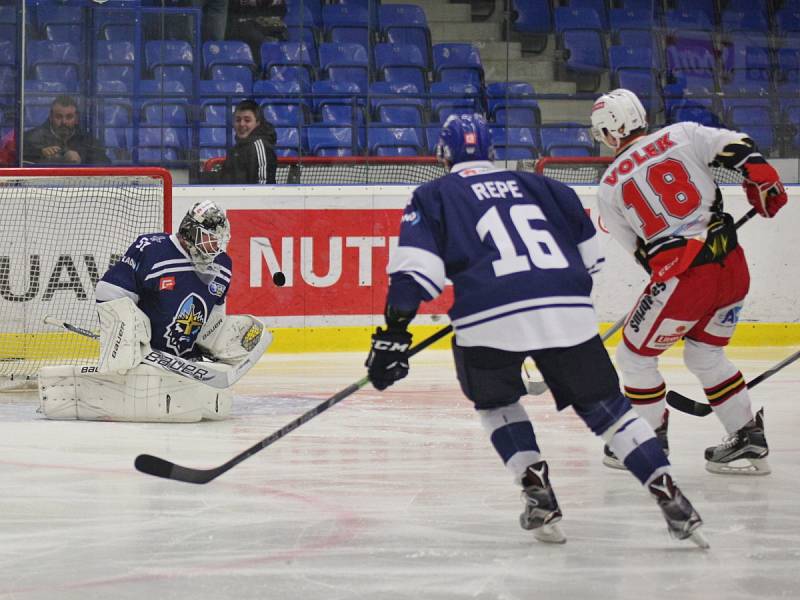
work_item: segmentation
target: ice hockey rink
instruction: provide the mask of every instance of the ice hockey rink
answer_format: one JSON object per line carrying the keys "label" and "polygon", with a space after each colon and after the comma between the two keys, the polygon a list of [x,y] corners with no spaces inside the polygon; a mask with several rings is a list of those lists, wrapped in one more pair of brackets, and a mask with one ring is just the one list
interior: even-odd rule
{"label": "ice hockey rink", "polygon": [[[364,375],[363,353],[269,355],[235,387],[234,417],[230,421],[180,425],[67,422],[47,421],[35,413],[35,396],[3,394],[0,405],[0,599],[320,599],[627,599],[658,598],[743,600],[800,597],[800,411],[797,404],[800,362],[790,366],[752,390],[755,406],[764,405],[772,474],[764,477],[715,476],[704,471],[703,448],[720,441],[723,431],[714,416],[700,418],[673,413],[670,434],[675,477],[705,519],[710,552],[668,538],[659,510],[633,477],[601,465],[602,445],[570,411],[555,413],[549,394],[526,398],[564,515],[565,546],[545,545],[519,527],[520,497],[457,385],[448,351],[428,349],[412,359],[412,375],[383,394],[366,387],[205,486],[146,477],[133,469],[134,456],[145,451],[191,467],[216,467]],[[750,379],[796,350],[790,347],[733,349],[731,355]],[[668,383],[697,399],[702,391],[672,352],[662,360]]]}

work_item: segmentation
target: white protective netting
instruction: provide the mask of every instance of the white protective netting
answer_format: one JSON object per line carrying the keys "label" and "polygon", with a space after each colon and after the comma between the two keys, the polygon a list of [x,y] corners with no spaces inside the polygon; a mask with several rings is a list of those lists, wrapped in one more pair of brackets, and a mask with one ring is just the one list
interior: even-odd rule
{"label": "white protective netting", "polygon": [[90,330],[97,330],[94,289],[98,280],[139,234],[164,230],[171,196],[171,179],[164,169],[0,169],[0,200],[4,215],[0,222],[0,390],[17,385],[36,373],[41,366],[51,364],[73,364],[90,361],[97,356],[97,342],[43,323],[44,316],[49,315]]}

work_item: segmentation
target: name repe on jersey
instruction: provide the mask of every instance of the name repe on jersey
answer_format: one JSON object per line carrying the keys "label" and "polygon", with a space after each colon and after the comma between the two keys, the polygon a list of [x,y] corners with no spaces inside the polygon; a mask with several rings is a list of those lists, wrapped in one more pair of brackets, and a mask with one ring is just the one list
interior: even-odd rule
{"label": "name repe on jersey", "polygon": [[638,139],[618,155],[602,177],[598,190],[598,201],[601,218],[613,236],[631,253],[636,249],[637,237],[647,242],[666,236],[694,237],[704,233],[711,216],[711,208],[716,198],[716,184],[709,166],[725,146],[742,138],[743,134],[728,130],[707,127],[687,122],[672,125]]}
{"label": "name repe on jersey", "polygon": [[184,357],[195,357],[194,344],[213,307],[224,303],[231,281],[231,258],[223,252],[214,259],[215,267],[211,273],[202,273],[197,271],[175,236],[162,233],[139,236],[125,254],[102,278],[97,290],[98,300],[105,300],[124,295],[133,299],[150,320],[152,333],[151,344],[153,348]]}
{"label": "name repe on jersey", "polygon": [[596,318],[590,296],[592,285],[591,273],[597,270],[602,262],[594,228],[575,193],[568,187],[538,175],[497,169],[491,162],[475,161],[457,164],[450,174],[416,189],[404,212],[398,246],[390,259],[389,274],[409,274],[424,291],[426,299],[433,299],[441,293],[448,278],[455,286],[455,299],[449,313],[461,346],[485,346],[514,351],[575,345],[597,334]]}

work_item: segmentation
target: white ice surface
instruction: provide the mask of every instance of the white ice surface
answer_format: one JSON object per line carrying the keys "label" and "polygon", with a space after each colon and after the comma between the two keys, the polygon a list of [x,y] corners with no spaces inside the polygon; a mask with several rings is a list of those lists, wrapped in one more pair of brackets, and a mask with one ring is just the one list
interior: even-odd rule
{"label": "white ice surface", "polygon": [[[188,425],[56,422],[39,417],[32,396],[0,396],[0,599],[68,599],[246,599],[371,600],[428,599],[747,600],[800,597],[800,366],[793,365],[753,390],[754,405],[764,405],[772,474],[762,478],[712,475],[704,471],[703,448],[719,441],[724,432],[714,416],[699,418],[673,413],[670,434],[675,478],[700,511],[712,549],[708,552],[668,539],[659,510],[631,475],[602,467],[602,445],[570,411],[556,414],[549,395],[526,399],[563,511],[566,546],[543,545],[518,526],[519,495],[456,383],[448,351],[426,351],[413,359],[411,377],[382,394],[367,387],[209,484],[200,486],[147,477],[132,469],[135,456],[143,451],[192,467],[216,467],[363,375],[363,354],[273,355],[239,383],[232,420]],[[750,379],[795,349],[734,350],[732,357]],[[701,390],[674,354],[664,358],[666,380],[678,390],[701,399]]]}

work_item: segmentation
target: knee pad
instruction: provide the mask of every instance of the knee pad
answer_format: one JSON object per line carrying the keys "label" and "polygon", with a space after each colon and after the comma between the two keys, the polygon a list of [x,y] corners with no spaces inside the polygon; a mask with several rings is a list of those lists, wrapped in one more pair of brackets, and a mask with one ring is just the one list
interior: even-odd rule
{"label": "knee pad", "polygon": [[617,346],[616,356],[617,364],[622,374],[623,382],[626,387],[630,387],[646,389],[653,388],[664,382],[658,371],[658,357],[654,356],[644,356],[634,353],[623,341]]}
{"label": "knee pad", "polygon": [[[687,339],[684,346],[683,357],[686,367],[696,376],[702,379],[706,377],[722,379],[726,376],[731,369],[724,369],[725,364],[731,364],[725,356],[723,347],[710,345],[705,343]],[[736,372],[735,367],[731,371]]]}

